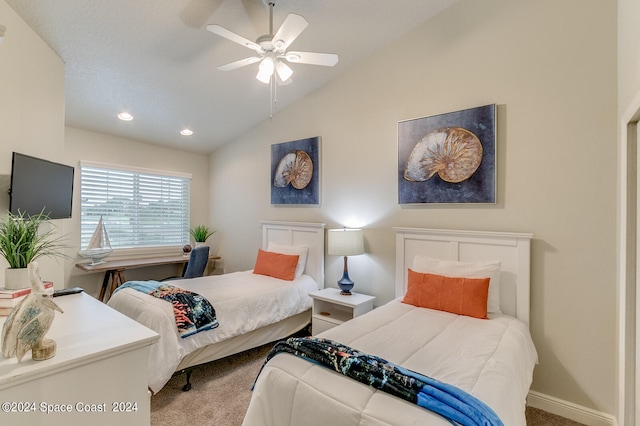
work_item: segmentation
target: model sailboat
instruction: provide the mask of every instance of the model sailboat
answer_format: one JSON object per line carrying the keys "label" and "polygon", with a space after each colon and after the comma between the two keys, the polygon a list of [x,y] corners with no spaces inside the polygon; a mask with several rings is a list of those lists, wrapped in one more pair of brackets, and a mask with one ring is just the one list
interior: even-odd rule
{"label": "model sailboat", "polygon": [[89,258],[93,261],[89,265],[97,265],[105,262],[103,259],[113,252],[110,244],[108,235],[101,216],[96,228],[86,249],[78,253],[85,258]]}

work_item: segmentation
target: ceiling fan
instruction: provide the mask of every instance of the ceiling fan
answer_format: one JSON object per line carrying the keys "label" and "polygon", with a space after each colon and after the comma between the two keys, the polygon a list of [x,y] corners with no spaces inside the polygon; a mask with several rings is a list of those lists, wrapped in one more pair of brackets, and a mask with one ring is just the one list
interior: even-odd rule
{"label": "ceiling fan", "polygon": [[273,8],[276,0],[269,0],[269,34],[261,36],[254,42],[247,39],[219,25],[211,24],[207,26],[207,30],[211,32],[255,51],[258,55],[246,58],[216,67],[222,71],[229,71],[260,62],[259,69],[256,79],[268,85],[275,72],[280,83],[287,83],[294,72],[286,63],[295,63],[328,66],[334,66],[338,61],[337,54],[294,51],[286,51],[289,47],[309,24],[304,17],[293,13],[289,13],[280,27],[274,35],[273,30]]}

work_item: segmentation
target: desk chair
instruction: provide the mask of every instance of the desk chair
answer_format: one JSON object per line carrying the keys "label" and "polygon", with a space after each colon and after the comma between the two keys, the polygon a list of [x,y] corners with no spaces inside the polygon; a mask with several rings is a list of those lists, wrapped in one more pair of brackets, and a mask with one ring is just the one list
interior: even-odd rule
{"label": "desk chair", "polygon": [[179,277],[171,277],[160,280],[162,281],[167,281],[181,279],[189,279],[203,276],[209,259],[209,246],[202,246],[192,249],[189,260],[183,271],[183,275]]}

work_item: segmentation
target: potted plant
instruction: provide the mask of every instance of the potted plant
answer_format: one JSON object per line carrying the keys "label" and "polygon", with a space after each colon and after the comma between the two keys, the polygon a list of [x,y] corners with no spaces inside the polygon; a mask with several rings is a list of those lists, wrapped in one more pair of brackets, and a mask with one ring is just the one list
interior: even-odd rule
{"label": "potted plant", "polygon": [[190,234],[193,238],[195,242],[196,247],[204,244],[208,238],[214,234],[215,230],[205,225],[196,225],[190,229]]}
{"label": "potted plant", "polygon": [[0,255],[8,262],[9,266],[5,272],[5,289],[16,289],[30,286],[26,268],[29,263],[43,256],[68,257],[61,251],[65,247],[61,242],[62,237],[55,238],[53,234],[55,229],[53,225],[49,230],[40,233],[39,230],[42,224],[50,223],[49,216],[45,214],[44,210],[37,215],[26,216],[22,211],[15,215],[9,212],[6,219],[0,222]]}

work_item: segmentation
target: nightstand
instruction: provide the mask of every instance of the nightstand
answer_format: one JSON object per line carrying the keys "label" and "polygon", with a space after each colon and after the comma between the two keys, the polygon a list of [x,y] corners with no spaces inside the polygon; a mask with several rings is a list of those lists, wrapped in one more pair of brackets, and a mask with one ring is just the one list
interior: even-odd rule
{"label": "nightstand", "polygon": [[334,327],[372,310],[375,297],[352,292],[350,296],[340,295],[340,289],[332,288],[327,288],[310,294],[313,299],[312,322],[312,334],[315,335]]}

